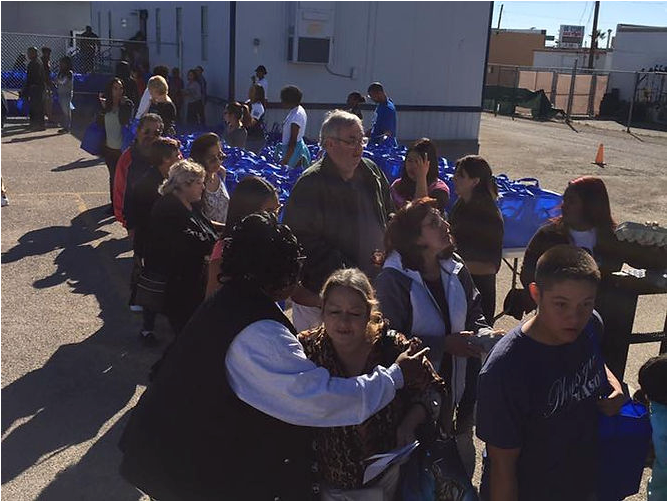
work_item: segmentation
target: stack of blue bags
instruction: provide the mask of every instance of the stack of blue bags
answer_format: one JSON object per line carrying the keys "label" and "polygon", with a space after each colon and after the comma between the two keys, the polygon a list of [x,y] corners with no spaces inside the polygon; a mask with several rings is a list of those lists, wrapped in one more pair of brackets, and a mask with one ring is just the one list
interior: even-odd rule
{"label": "stack of blue bags", "polygon": [[[496,177],[499,194],[498,205],[505,222],[504,248],[525,247],[538,228],[550,219],[561,215],[562,195],[541,188],[538,179],[526,178],[511,181],[504,173]],[[285,204],[295,183],[303,172],[302,168],[291,168],[279,164],[280,154],[280,144],[274,140],[266,145],[258,154],[239,148],[230,147],[224,144],[223,149],[227,157],[223,163],[227,171],[226,184],[228,190],[231,194],[240,180],[247,176],[252,175],[264,178],[278,189],[280,203]],[[374,161],[384,173],[390,184],[400,176],[407,148],[390,141],[366,145],[362,155]],[[448,210],[450,210],[457,199],[452,179],[455,171],[455,165],[443,157],[438,159],[439,167],[439,178],[446,182],[449,187],[451,195]],[[192,143],[202,132],[201,131],[176,136],[181,142],[184,159],[189,156]],[[321,153],[319,145],[314,142],[306,141],[313,160]],[[136,129],[136,124],[132,124],[131,129]],[[212,130],[220,130],[220,126]]]}

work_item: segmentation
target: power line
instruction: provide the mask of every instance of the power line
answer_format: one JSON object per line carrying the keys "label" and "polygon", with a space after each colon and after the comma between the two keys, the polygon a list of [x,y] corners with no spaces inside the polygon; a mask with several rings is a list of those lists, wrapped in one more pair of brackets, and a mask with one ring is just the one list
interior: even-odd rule
{"label": "power line", "polygon": [[584,2],[584,7],[582,11],[581,15],[579,18],[578,26],[579,25],[581,25],[581,22],[584,15],[586,11],[588,4],[588,2]]}
{"label": "power line", "polygon": [[590,26],[590,21],[592,17],[593,11],[594,13],[595,2],[593,2],[591,11],[590,12],[588,19],[585,24],[586,28],[589,24]]}

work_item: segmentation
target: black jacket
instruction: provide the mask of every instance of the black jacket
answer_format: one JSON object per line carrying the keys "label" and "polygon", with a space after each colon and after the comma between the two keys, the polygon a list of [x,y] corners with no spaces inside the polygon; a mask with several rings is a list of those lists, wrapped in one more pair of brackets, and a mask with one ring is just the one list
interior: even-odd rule
{"label": "black jacket", "polygon": [[187,320],[204,298],[206,281],[204,257],[210,254],[217,237],[211,223],[202,213],[199,207],[195,206],[189,211],[175,195],[169,193],[158,199],[153,205],[144,255],[146,269],[167,278],[167,286],[165,294],[165,305],[168,316],[173,315]]}
{"label": "black jacket", "polygon": [[489,197],[475,196],[466,204],[461,198],[456,202],[449,216],[449,222],[458,253],[466,261],[475,261],[492,263],[499,269],[501,262],[504,231],[504,224],[502,216],[494,201]]}
{"label": "black jacket", "polygon": [[119,444],[124,455],[120,473],[130,482],[151,496],[162,501],[266,500],[301,501],[310,499],[312,483],[309,477],[310,443],[309,429],[284,423],[259,411],[240,400],[230,388],[224,362],[228,348],[239,332],[257,320],[273,320],[282,324],[296,336],[294,328],[273,301],[257,289],[245,283],[227,282],[195,314],[166,356],[156,378],[143,395],[133,411]]}
{"label": "black jacket", "polygon": [[[627,263],[632,266],[638,268],[666,269],[666,248],[649,247],[626,241],[619,241],[612,232],[599,229],[597,233],[597,240],[593,253],[602,275],[606,275],[621,269],[623,263]],[[543,226],[536,232],[529,243],[524,255],[520,278],[521,282],[526,289],[534,279],[537,261],[545,251],[559,244],[574,244],[568,228],[561,221],[554,221]]]}
{"label": "black jacket", "polygon": [[126,228],[135,230],[133,242],[133,247],[135,254],[141,257],[143,256],[150,226],[151,212],[154,204],[161,196],[158,189],[164,180],[162,173],[156,168],[150,168],[136,184],[132,190],[129,201],[130,206],[127,211]]}
{"label": "black jacket", "polygon": [[[294,186],[285,209],[284,222],[290,227],[303,247],[307,257],[303,270],[303,285],[313,292],[318,292],[329,275],[336,269],[359,266],[356,260],[359,245],[358,214],[357,200],[353,187],[339,176],[332,161],[326,155],[305,171]],[[358,168],[363,174],[368,192],[373,199],[379,223],[385,229],[390,214],[394,211],[394,205],[391,198],[387,179],[375,163],[363,157]]]}
{"label": "black jacket", "polygon": [[[124,96],[123,96],[119,105],[118,115],[121,126],[124,126],[129,124],[132,118],[132,114],[134,106],[133,101]],[[105,127],[105,122],[104,117],[106,112],[107,111],[103,110],[98,113],[96,120],[98,125],[104,129]]]}

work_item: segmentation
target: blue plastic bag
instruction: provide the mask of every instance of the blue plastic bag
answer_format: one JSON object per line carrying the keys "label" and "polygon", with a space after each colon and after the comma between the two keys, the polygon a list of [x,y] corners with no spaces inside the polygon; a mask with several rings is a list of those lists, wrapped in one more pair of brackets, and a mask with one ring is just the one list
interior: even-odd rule
{"label": "blue plastic bag", "polygon": [[648,411],[644,405],[630,400],[621,409],[619,414],[611,417],[599,414],[599,449],[597,497],[598,501],[617,501],[638,492],[646,459],[651,441],[651,425]]}
{"label": "blue plastic bag", "polygon": [[496,177],[499,195],[498,206],[504,220],[504,231],[503,248],[510,248],[526,247],[529,242],[538,229],[552,218],[559,216],[561,212],[562,196],[556,193],[541,189],[538,180],[533,178],[524,178],[513,182],[503,174]]}
{"label": "blue plastic bag", "polygon": [[127,124],[126,125],[122,127],[122,151],[123,151],[130,147],[134,141],[135,135]]}
{"label": "blue plastic bag", "polygon": [[94,121],[86,129],[80,146],[83,150],[93,155],[101,156],[106,137],[105,136],[105,130]]}
{"label": "blue plastic bag", "polygon": [[19,113],[20,114],[24,116],[27,116],[29,112],[29,105],[27,100],[21,97],[16,102],[16,106]]}

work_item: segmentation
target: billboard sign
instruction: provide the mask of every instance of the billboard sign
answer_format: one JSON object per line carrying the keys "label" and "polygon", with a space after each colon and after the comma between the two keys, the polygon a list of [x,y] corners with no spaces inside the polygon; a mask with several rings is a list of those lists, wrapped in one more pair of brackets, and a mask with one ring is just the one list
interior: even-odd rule
{"label": "billboard sign", "polygon": [[559,38],[558,46],[562,48],[579,48],[582,46],[585,32],[585,26],[565,25],[560,25]]}

